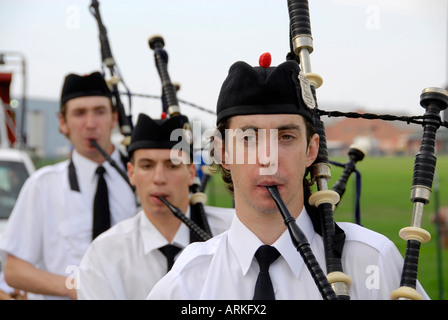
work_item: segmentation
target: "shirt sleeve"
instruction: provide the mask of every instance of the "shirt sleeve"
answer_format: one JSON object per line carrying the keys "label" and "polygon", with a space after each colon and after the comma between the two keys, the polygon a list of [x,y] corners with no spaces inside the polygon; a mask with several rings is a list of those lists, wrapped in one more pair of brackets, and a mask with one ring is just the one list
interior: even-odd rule
{"label": "shirt sleeve", "polygon": [[[401,254],[398,249],[393,243],[392,241],[388,241],[381,252],[379,265],[381,266],[382,271],[380,277],[380,286],[388,289],[384,290],[378,291],[378,293],[382,293],[382,296],[375,297],[375,299],[383,299],[385,300],[390,299],[390,295],[392,292],[400,287],[400,284],[404,260]],[[422,297],[425,300],[429,300],[429,297],[419,282],[417,280],[416,290]]]}
{"label": "shirt sleeve", "polygon": [[35,178],[29,178],[25,183],[22,188],[13,210],[9,218],[2,240],[0,247],[2,260],[4,260],[9,253],[34,265],[39,264],[42,260],[42,250],[43,236],[42,232],[43,218],[43,211],[45,211],[45,197],[42,195],[46,192],[44,186],[38,184],[39,180]]}
{"label": "shirt sleeve", "polygon": [[157,282],[148,295],[147,300],[189,300],[192,299],[188,296],[186,288],[181,279],[180,274],[172,270],[161,279]]}
{"label": "shirt sleeve", "polygon": [[232,208],[224,208],[208,206],[204,206],[205,210],[209,219],[210,226],[212,230],[212,235],[215,236],[220,234],[226,231],[230,228],[233,218],[235,214],[235,210]]}
{"label": "shirt sleeve", "polygon": [[120,299],[120,297],[116,297],[113,289],[110,285],[119,285],[111,280],[113,279],[109,279],[103,268],[104,261],[100,258],[95,247],[94,241],[89,247],[81,262],[79,269],[78,300],[109,300]]}

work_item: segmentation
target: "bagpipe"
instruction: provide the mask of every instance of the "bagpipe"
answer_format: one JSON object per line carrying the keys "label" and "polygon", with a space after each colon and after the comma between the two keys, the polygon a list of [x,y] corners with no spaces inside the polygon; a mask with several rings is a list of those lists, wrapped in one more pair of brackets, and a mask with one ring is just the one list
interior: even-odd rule
{"label": "bagpipe", "polygon": [[440,88],[430,87],[423,90],[420,97],[420,104],[426,110],[421,121],[416,121],[416,117],[412,118],[391,116],[365,115],[350,113],[326,112],[318,109],[316,95],[316,90],[322,83],[322,78],[311,71],[310,55],[313,51],[313,39],[311,33],[309,6],[307,0],[287,0],[290,23],[290,43],[291,51],[286,58],[296,60],[300,65],[301,69],[309,84],[312,94],[303,95],[304,102],[314,110],[315,128],[320,137],[319,148],[319,153],[311,168],[311,179],[317,186],[317,191],[310,196],[309,203],[318,209],[322,229],[327,275],[325,276],[312,253],[306,238],[289,213],[277,189],[273,187],[267,187],[284,219],[294,245],[300,253],[324,299],[335,299],[346,300],[350,299],[349,290],[351,283],[351,278],[344,273],[341,262],[341,255],[335,249],[335,233],[334,210],[344,192],[347,179],[354,170],[356,162],[363,159],[364,153],[360,150],[353,148],[349,151],[350,161],[344,165],[344,170],[339,180],[333,185],[333,189],[329,190],[328,183],[331,177],[324,124],[319,117],[324,114],[336,116],[361,117],[367,119],[400,120],[419,123],[423,126],[423,134],[420,149],[415,158],[411,196],[411,200],[414,204],[411,226],[401,229],[399,233],[400,237],[407,241],[407,245],[401,279],[400,287],[391,293],[391,299],[413,300],[422,299],[416,290],[418,264],[420,245],[430,240],[430,233],[421,228],[424,205],[429,202],[436,164],[435,145],[437,129],[442,125],[447,126],[446,122],[441,121],[440,112],[448,106],[448,91]]}
{"label": "bagpipe", "polygon": [[[128,146],[130,142],[132,131],[131,101],[130,94],[129,95],[129,115],[126,114],[124,106],[121,100],[120,94],[118,86],[121,83],[127,88],[122,76],[121,76],[112,54],[112,52],[106,29],[103,23],[99,9],[99,2],[96,0],[92,0],[90,7],[90,11],[95,18],[98,25],[100,46],[102,65],[103,70],[105,65],[109,70],[109,79],[105,79],[109,86],[113,95],[115,109],[118,110],[120,131],[124,137],[122,144]],[[128,93],[129,89],[127,89]]]}
{"label": "bagpipe", "polygon": [[[173,213],[177,217],[189,227],[192,232],[191,237],[191,242],[196,241],[204,241],[209,239],[212,235],[206,214],[204,210],[204,206],[207,200],[206,194],[201,190],[201,183],[196,170],[196,175],[193,184],[190,188],[191,194],[190,198],[191,212],[191,219],[189,219],[183,214],[179,214],[179,209],[177,209],[165,199],[161,199]],[[165,116],[165,111],[168,117],[172,117],[180,115],[180,109],[175,87],[171,81],[168,71],[168,55],[164,48],[165,45],[164,40],[161,36],[153,36],[148,41],[150,47],[154,52],[155,63],[162,83],[162,98],[165,105],[162,115]],[[191,128],[189,127],[183,129],[187,130],[192,138]],[[193,147],[191,144],[190,152],[193,153]]]}
{"label": "bagpipe", "polygon": [[[343,273],[341,258],[334,248],[335,228],[333,209],[340,199],[340,194],[328,188],[328,182],[331,176],[326,140],[324,123],[322,122],[318,113],[314,112],[314,120],[315,130],[319,137],[319,153],[311,168],[311,179],[317,185],[318,191],[312,194],[308,201],[312,205],[318,208],[324,244],[327,275],[324,274],[313,253],[306,237],[289,212],[276,187],[267,187],[280,212],[288,229],[293,244],[302,257],[324,300],[349,299],[349,288],[351,284],[351,278]],[[290,23],[290,43],[291,51],[286,58],[299,62],[301,69],[299,79],[302,89],[302,97],[306,105],[314,111],[318,108],[316,101],[316,90],[322,83],[322,78],[317,74],[312,72],[310,61],[310,55],[313,49],[308,1],[288,1],[288,8]]]}
{"label": "bagpipe", "polygon": [[[90,11],[95,18],[98,25],[102,64],[102,67],[106,66],[109,70],[109,80],[105,75],[105,79],[109,86],[113,95],[114,108],[118,111],[120,131],[124,138],[122,142],[123,146],[128,146],[131,141],[132,130],[131,99],[132,95],[122,79],[114,59],[105,27],[102,20],[99,8],[99,1],[93,0],[90,6]],[[204,209],[207,198],[204,192],[205,184],[209,178],[210,173],[204,169],[202,180],[196,175],[194,182],[190,189],[191,218],[189,218],[164,198],[161,199],[175,216],[181,220],[191,230],[190,237],[190,242],[208,240],[212,235],[211,230]],[[155,63],[162,83],[162,118],[181,115],[176,92],[178,88],[171,82],[167,67],[168,59],[168,55],[164,49],[164,41],[162,37],[158,36],[154,36],[149,39],[149,46],[154,52]],[[128,176],[102,148],[92,139],[93,145],[120,174],[135,192],[135,188],[130,184]],[[119,83],[123,84],[126,88],[129,99],[129,112],[127,115],[120,97],[121,93],[118,87]],[[191,129],[189,126],[184,128],[192,136]],[[191,145],[190,152],[194,151]]]}
{"label": "bagpipe", "polygon": [[[126,114],[124,106],[121,100],[121,96],[118,88],[119,82],[126,86],[119,72],[113,56],[106,29],[102,21],[102,20],[99,8],[99,2],[96,0],[92,0],[90,7],[90,11],[95,18],[97,22],[99,33],[100,48],[103,73],[106,82],[112,92],[114,109],[118,112],[118,120],[121,134],[125,137],[124,138],[121,143],[125,146],[130,144],[132,132],[132,117]],[[126,172],[120,168],[117,164],[95,140],[90,140],[92,144],[124,179],[133,191],[135,191],[135,187],[130,182]],[[105,65],[109,70],[109,79],[105,76],[104,67]],[[131,112],[131,97],[129,93],[129,115]]]}

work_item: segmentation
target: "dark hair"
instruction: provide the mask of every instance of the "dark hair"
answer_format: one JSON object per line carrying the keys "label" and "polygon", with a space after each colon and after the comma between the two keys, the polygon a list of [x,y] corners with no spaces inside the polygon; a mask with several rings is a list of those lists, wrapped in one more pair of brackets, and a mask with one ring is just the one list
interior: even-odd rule
{"label": "dark hair", "polygon": [[[220,173],[222,178],[225,183],[227,191],[228,190],[232,196],[234,192],[233,182],[230,170],[224,168],[221,164],[214,161],[211,166],[211,170],[215,173]],[[304,199],[308,199],[311,194],[311,190],[310,188],[313,184],[307,177],[309,173],[310,168],[308,167],[305,171],[303,181]],[[230,118],[224,121],[219,123],[216,130],[220,135],[223,141],[222,145],[225,149],[225,130],[228,129]],[[308,147],[311,137],[316,133],[313,123],[312,125],[309,121],[305,121],[306,127],[306,135],[307,145]],[[210,148],[210,155],[212,159],[215,158],[215,148]],[[210,145],[214,146],[214,136],[212,135],[210,139]],[[222,149],[218,151],[222,153]]]}
{"label": "dark hair", "polygon": [[[220,173],[223,180],[225,182],[226,188],[232,195],[234,191],[232,178],[231,175],[230,170],[226,169],[219,163],[213,161],[211,168],[212,172],[216,173]],[[225,146],[225,141],[224,139],[225,135],[225,131],[228,127],[229,119],[219,123],[217,127],[216,132],[223,138],[223,142],[222,146],[226,147]],[[213,160],[215,157],[215,148],[210,148],[210,156]],[[215,135],[210,136],[210,145],[212,146],[214,145]],[[221,148],[219,151],[220,152],[224,151]]]}

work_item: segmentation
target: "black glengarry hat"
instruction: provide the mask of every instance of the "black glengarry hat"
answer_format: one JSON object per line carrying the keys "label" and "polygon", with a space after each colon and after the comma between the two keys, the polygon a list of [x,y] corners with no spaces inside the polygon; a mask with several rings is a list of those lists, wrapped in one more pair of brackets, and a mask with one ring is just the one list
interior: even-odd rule
{"label": "black glengarry hat", "polygon": [[[181,149],[189,152],[190,159],[192,156],[192,146],[191,131],[189,127],[188,117],[180,115],[171,117],[167,119],[159,119],[155,120],[144,114],[139,114],[137,123],[133,130],[130,144],[128,147],[129,158],[136,149]],[[170,139],[173,132],[173,140]]]}
{"label": "black glengarry hat", "polygon": [[311,109],[303,102],[301,83],[298,78],[300,71],[298,63],[293,60],[288,60],[275,67],[253,67],[246,63],[241,61],[234,63],[230,68],[227,77],[222,85],[217,104],[217,124],[233,116],[240,115],[265,114],[298,114],[303,116],[307,120],[314,123]]}
{"label": "black glengarry hat", "polygon": [[82,76],[75,74],[70,74],[66,76],[64,82],[61,94],[61,106],[69,100],[74,98],[86,96],[105,96],[111,98],[112,94],[107,85],[105,81],[103,76],[98,72],[94,72],[88,75]]}

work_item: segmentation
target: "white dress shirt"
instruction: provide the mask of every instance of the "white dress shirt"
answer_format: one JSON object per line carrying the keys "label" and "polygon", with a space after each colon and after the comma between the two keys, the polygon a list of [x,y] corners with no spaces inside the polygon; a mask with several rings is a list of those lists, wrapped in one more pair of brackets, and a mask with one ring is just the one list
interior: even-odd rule
{"label": "white dress shirt", "polygon": [[[102,234],[92,242],[81,263],[79,273],[79,280],[78,299],[95,299],[144,300],[155,283],[167,273],[167,259],[158,249],[169,243],[165,238],[147,218],[142,210],[136,216],[121,222]],[[229,209],[205,206],[204,208],[208,218],[212,234],[217,235],[229,229],[233,218],[234,209]],[[184,248],[190,243],[190,229],[182,222],[171,244]],[[187,209],[186,216],[190,217],[190,209]]]}
{"label": "white dress shirt", "polygon": [[[2,261],[6,258],[7,254],[11,254],[45,271],[66,276],[75,276],[80,262],[91,241],[92,235],[93,209],[93,202],[98,178],[95,172],[98,165],[74,151],[72,157],[80,192],[72,190],[68,176],[69,160],[41,168],[29,177],[22,188],[15,206],[10,217],[0,245],[0,250]],[[105,178],[108,186],[111,217],[111,225],[134,215],[137,211],[135,195],[129,186],[116,170],[106,161],[103,165],[106,170]],[[117,149],[111,155],[118,165],[124,168]],[[48,295],[49,299],[56,298]]]}
{"label": "white dress shirt", "polygon": [[[253,298],[255,285],[259,270],[254,254],[263,243],[235,216],[229,231],[215,237],[204,243],[194,243],[187,247],[178,258],[170,272],[156,284],[147,299],[182,299],[193,300],[198,299],[221,300],[249,300]],[[342,256],[343,272],[352,278],[353,283],[350,289],[350,299],[390,299],[391,292],[399,287],[403,260],[401,255],[393,243],[382,235],[351,223],[337,223],[347,234]],[[323,299],[308,269],[299,253],[293,245],[287,229],[273,245],[282,254],[270,267],[269,272],[277,300]],[[323,271],[326,272],[323,242],[322,237],[315,233],[312,223],[304,208],[296,221],[306,236],[313,252]],[[429,299],[419,284],[417,290],[424,298]]]}

